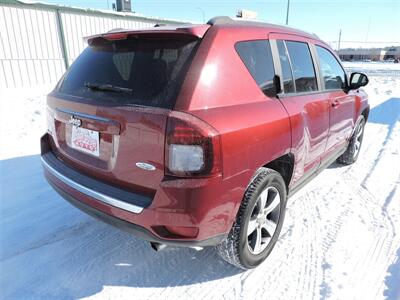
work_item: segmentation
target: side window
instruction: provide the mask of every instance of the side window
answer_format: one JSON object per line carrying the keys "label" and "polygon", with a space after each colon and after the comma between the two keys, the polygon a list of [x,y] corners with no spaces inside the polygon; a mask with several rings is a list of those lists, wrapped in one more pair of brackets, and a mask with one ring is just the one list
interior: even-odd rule
{"label": "side window", "polygon": [[287,48],[290,58],[292,69],[293,75],[295,80],[296,92],[308,92],[317,90],[317,83],[316,76],[309,48],[307,43],[290,41],[286,41]]}
{"label": "side window", "polygon": [[345,73],[337,60],[330,51],[320,46],[316,46],[317,51],[320,63],[320,67],[325,85],[325,90],[342,89],[345,84]]}
{"label": "side window", "polygon": [[281,40],[277,40],[277,44],[279,55],[281,65],[282,73],[283,87],[284,93],[290,93],[295,92],[292,72],[289,60],[289,56],[284,42]]}
{"label": "side window", "polygon": [[238,54],[248,70],[258,85],[265,95],[272,97],[276,96],[276,91],[274,83],[275,70],[274,72],[272,55],[270,45],[268,40],[259,40],[257,41],[245,41],[236,43],[235,48]]}

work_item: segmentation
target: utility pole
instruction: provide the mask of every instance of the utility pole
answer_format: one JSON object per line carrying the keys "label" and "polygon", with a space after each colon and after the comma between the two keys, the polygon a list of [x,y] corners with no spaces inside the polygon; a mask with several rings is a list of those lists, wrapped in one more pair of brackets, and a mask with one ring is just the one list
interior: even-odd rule
{"label": "utility pole", "polygon": [[287,8],[286,21],[286,25],[288,25],[289,15],[290,0],[288,0],[287,4]]}
{"label": "utility pole", "polygon": [[341,39],[341,35],[342,31],[341,28],[339,32],[338,46],[337,50],[339,54],[340,49]]}

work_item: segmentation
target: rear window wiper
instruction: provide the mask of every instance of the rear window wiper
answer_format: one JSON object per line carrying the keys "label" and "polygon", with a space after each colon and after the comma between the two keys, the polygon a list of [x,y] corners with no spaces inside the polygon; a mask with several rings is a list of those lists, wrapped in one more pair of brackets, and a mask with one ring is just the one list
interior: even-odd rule
{"label": "rear window wiper", "polygon": [[133,94],[133,89],[123,87],[115,86],[114,86],[110,84],[99,84],[86,82],[85,81],[84,86],[92,90],[105,91],[121,93]]}

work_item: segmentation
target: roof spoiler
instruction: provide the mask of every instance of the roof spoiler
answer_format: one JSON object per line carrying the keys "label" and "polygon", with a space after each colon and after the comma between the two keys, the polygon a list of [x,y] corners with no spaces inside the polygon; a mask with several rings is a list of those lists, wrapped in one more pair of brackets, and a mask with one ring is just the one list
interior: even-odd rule
{"label": "roof spoiler", "polygon": [[153,28],[135,29],[136,30],[128,29],[113,29],[106,33],[92,35],[83,38],[84,42],[88,43],[92,40],[98,38],[102,38],[110,40],[126,39],[129,36],[139,34],[151,34],[166,33],[190,35],[195,37],[202,38],[211,25],[207,24],[204,24],[196,26],[188,25],[183,25],[179,27],[175,27],[165,26],[162,24],[156,24]]}

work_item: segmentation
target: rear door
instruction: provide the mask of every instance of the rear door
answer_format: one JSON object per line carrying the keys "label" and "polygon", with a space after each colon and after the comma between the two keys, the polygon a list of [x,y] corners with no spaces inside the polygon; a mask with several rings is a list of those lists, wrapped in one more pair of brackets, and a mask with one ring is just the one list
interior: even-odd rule
{"label": "rear door", "polygon": [[324,91],[329,96],[330,108],[330,129],[326,149],[326,156],[328,157],[336,152],[345,146],[347,141],[351,134],[354,123],[355,105],[354,107],[355,100],[353,95],[344,92],[344,88],[346,84],[346,73],[336,58],[331,51],[321,45],[316,45],[315,47],[318,58],[318,63],[320,67],[320,72],[322,80],[321,84]]}
{"label": "rear door", "polygon": [[198,42],[198,37],[180,34],[163,34],[116,35],[109,39],[101,37],[89,41],[89,47],[80,55],[48,98],[48,112],[49,128],[53,141],[52,149],[60,160],[84,173],[103,181],[116,184],[129,190],[141,190],[146,193],[153,193],[164,176],[164,148],[166,125],[169,112],[173,108],[182,79],[187,69]]}
{"label": "rear door", "polygon": [[320,83],[317,74],[317,68],[314,64],[313,59],[315,55],[311,50],[311,41],[304,38],[293,35],[279,34],[271,34],[270,39],[276,40],[274,53],[277,53],[279,63],[278,70],[280,68],[282,92],[279,96],[281,102],[287,111],[290,117],[292,132],[292,151],[295,155],[295,167],[291,183],[293,185],[300,182],[300,178],[305,178],[307,174],[310,174],[319,167],[321,156],[324,152],[329,130],[329,97],[320,91]]}

